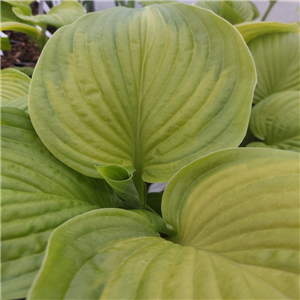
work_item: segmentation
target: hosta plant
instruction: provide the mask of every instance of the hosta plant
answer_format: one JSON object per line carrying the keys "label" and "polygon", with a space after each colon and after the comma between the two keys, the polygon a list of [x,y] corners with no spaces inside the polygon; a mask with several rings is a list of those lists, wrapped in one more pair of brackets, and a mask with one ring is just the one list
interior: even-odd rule
{"label": "hosta plant", "polygon": [[[74,23],[59,30],[48,42],[38,62],[29,88],[29,114],[14,107],[2,107],[2,208],[2,297],[8,299],[27,297],[33,299],[282,299],[298,297],[298,230],[299,224],[298,196],[299,154],[275,149],[237,148],[246,134],[256,79],[254,63],[247,45],[234,27],[210,11],[195,6],[176,4],[147,6],[142,9],[115,8],[84,16]],[[147,194],[146,183],[170,181],[163,196]]]}
{"label": "hosta plant", "polygon": [[285,24],[274,22],[259,22],[255,23],[247,23],[236,26],[247,43],[252,54],[255,62],[258,78],[258,82],[255,91],[253,101],[255,105],[251,113],[250,130],[258,140],[247,145],[251,147],[270,147],[300,152],[300,121],[299,123],[300,101],[299,95],[300,87],[300,82],[299,63],[300,59],[299,50],[299,44],[300,40],[298,24]]}
{"label": "hosta plant", "polygon": [[22,1],[6,0],[1,2],[1,18],[0,29],[1,31],[10,30],[21,32],[26,34],[35,39],[41,49],[43,48],[48,39],[46,35],[47,24],[58,28],[70,24],[83,15],[85,12],[81,4],[76,1],[65,1],[58,5],[51,8],[47,14],[32,15],[30,4],[34,1]]}
{"label": "hosta plant", "polygon": [[1,70],[1,79],[0,77],[1,89],[0,93],[1,101],[1,106],[9,106],[18,108],[27,112],[28,108],[28,92],[31,80],[28,76],[21,72],[17,70],[8,68],[10,69],[5,69]]}
{"label": "hosta plant", "polygon": [[[228,1],[222,0],[218,1],[214,1],[208,0],[210,1],[197,1],[193,4],[202,8],[208,9],[212,11],[226,20],[232,24],[236,24],[254,20],[259,17],[259,13],[255,5],[250,1]],[[176,0],[165,0],[167,1],[161,0],[154,1],[148,0],[142,0],[138,2],[144,6],[156,4],[163,4],[174,3],[179,2]]]}

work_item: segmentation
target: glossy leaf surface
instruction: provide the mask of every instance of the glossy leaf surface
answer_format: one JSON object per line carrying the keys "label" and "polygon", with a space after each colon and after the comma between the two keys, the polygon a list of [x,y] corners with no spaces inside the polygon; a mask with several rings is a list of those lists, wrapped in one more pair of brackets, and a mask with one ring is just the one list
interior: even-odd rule
{"label": "glossy leaf surface", "polygon": [[30,21],[36,23],[40,23],[53,26],[58,28],[72,23],[81,16],[85,14],[85,12],[82,5],[75,1],[65,1],[60,4],[51,8],[49,12],[46,14],[31,15],[29,16],[23,13],[21,9],[17,7],[13,9],[13,12],[20,18],[26,21]]}
{"label": "glossy leaf surface", "polygon": [[68,168],[54,157],[43,145],[33,129],[28,114],[16,108],[2,107],[1,111],[1,260],[2,264],[1,273],[1,281],[2,299],[15,299],[24,298],[41,264],[49,236],[55,228],[72,217],[96,208],[105,207],[118,207],[118,201],[112,191],[103,180],[88,178]]}
{"label": "glossy leaf surface", "polygon": [[28,76],[23,73],[19,71],[14,69],[9,68],[1,70],[1,79],[0,77],[1,85],[1,92],[0,90],[1,104],[2,106],[6,106],[15,107],[25,111],[27,111],[28,107],[28,93],[29,87],[31,80]]}
{"label": "glossy leaf surface", "polygon": [[259,17],[259,13],[255,5],[249,1],[198,1],[194,4],[200,7],[212,10],[212,11],[220,16],[225,19],[232,24],[236,24],[244,22],[251,21]]}
{"label": "glossy leaf surface", "polygon": [[136,171],[146,182],[166,182],[177,171],[187,163],[214,150],[230,146],[236,146],[241,142],[246,130],[255,79],[255,73],[251,57],[242,39],[232,26],[211,12],[193,6],[178,4],[148,6],[142,9],[115,8],[85,16],[71,25],[55,33],[43,52],[34,73],[30,99],[30,110],[34,126],[45,144],[55,156],[76,170],[91,177],[100,177],[93,165],[101,166],[110,164],[119,165],[131,172]]}
{"label": "glossy leaf surface", "polygon": [[299,28],[298,24],[288,24],[268,23],[264,26],[258,26],[262,23],[255,23],[251,24],[241,25],[241,27],[237,27],[241,32],[241,28],[247,39],[251,39],[248,43],[249,48],[253,56],[257,71],[258,80],[254,95],[253,103],[257,103],[271,95],[280,92],[290,90],[300,91],[300,73],[299,64],[300,58],[299,45],[300,41]]}
{"label": "glossy leaf surface", "polygon": [[[251,114],[250,125],[250,130],[258,139],[262,140],[264,146],[286,150],[290,150],[300,152],[300,100],[298,91],[288,91],[275,94],[262,101],[255,106]],[[261,143],[251,143],[247,146],[261,146]]]}
{"label": "glossy leaf surface", "polygon": [[298,199],[299,183],[299,154],[290,152],[271,149],[258,149],[242,148],[216,152],[196,161],[179,171],[170,181],[163,198],[163,217],[169,228],[178,232],[166,240],[159,237],[158,231],[145,217],[137,215],[130,211],[115,209],[105,209],[86,213],[69,221],[55,231],[50,240],[47,256],[42,269],[29,295],[29,299],[205,299],[297,299],[299,295],[299,203]]}

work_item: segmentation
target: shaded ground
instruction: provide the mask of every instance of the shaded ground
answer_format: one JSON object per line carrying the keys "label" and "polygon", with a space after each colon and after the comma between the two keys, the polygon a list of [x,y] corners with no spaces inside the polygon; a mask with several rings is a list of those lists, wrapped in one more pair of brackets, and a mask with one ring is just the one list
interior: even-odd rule
{"label": "shaded ground", "polygon": [[4,55],[1,58],[1,69],[6,68],[10,68],[16,66],[27,66],[34,67],[40,55],[40,52],[37,45],[34,41],[30,39],[30,37],[22,33],[11,31],[4,31],[4,33],[8,35],[12,46],[10,51],[3,51]]}

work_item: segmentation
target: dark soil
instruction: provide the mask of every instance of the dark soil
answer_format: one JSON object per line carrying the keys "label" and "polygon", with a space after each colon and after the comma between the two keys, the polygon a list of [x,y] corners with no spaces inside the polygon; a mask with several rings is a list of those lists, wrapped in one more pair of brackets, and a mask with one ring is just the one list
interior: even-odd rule
{"label": "dark soil", "polygon": [[[11,43],[12,49],[9,51],[3,51],[4,55],[1,58],[1,69],[7,68],[11,68],[15,66],[34,67],[40,55],[40,51],[35,41],[34,41],[28,36],[22,33],[11,31],[4,31],[4,33],[8,35]],[[32,10],[32,14],[34,15],[38,14],[39,3],[35,1],[31,5]],[[56,28],[48,26],[47,30],[48,30],[52,33],[56,32]]]}
{"label": "dark soil", "polygon": [[19,66],[34,67],[40,55],[40,52],[36,43],[26,35],[22,33],[11,31],[4,31],[4,33],[8,35],[12,46],[10,51],[3,51],[4,55],[1,58],[1,69],[6,68],[10,68],[15,66]]}

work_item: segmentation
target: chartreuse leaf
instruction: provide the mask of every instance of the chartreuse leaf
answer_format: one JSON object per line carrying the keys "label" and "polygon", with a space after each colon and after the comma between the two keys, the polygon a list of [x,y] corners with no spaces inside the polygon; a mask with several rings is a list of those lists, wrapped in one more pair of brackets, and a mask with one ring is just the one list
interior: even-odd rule
{"label": "chartreuse leaf", "polygon": [[86,177],[69,168],[55,158],[44,146],[34,131],[28,114],[16,108],[1,107],[1,210],[1,260],[2,264],[1,273],[1,299],[13,299],[24,298],[41,264],[49,236],[55,228],[70,218],[93,209],[104,207],[118,207],[119,203],[110,187],[102,180],[98,180]]}
{"label": "chartreuse leaf", "polygon": [[248,1],[198,1],[194,4],[200,7],[212,10],[212,11],[228,21],[232,24],[236,24],[244,22],[251,21],[259,17],[259,13],[256,7],[252,2]]}
{"label": "chartreuse leaf", "polygon": [[[263,141],[264,145],[269,147],[300,152],[300,100],[298,91],[287,91],[275,94],[274,94],[256,105],[255,106],[252,112],[250,122],[250,129],[254,136]],[[262,143],[251,143],[247,146],[261,146]]]}
{"label": "chartreuse leaf", "polygon": [[3,2],[9,3],[12,6],[17,8],[21,10],[23,14],[28,16],[31,15],[31,9],[30,4],[35,1],[29,0],[4,0]]}
{"label": "chartreuse leaf", "polygon": [[259,36],[262,35],[273,33],[288,33],[292,32],[299,33],[299,26],[295,23],[289,23],[269,22],[251,22],[243,24],[239,24],[235,26],[242,35],[244,39],[247,43]]}
{"label": "chartreuse leaf", "polygon": [[[40,32],[35,26],[33,23],[23,20],[16,16],[14,12],[13,11],[14,6],[18,7],[20,10],[21,8],[25,15],[26,14],[30,13],[31,15],[31,8],[25,4],[30,1],[1,1],[1,18],[0,29],[1,31],[6,30],[12,30],[21,32],[34,37],[38,39],[40,36]],[[7,49],[3,49],[1,50],[5,50]]]}
{"label": "chartreuse leaf", "polygon": [[271,149],[239,148],[216,152],[193,162],[179,171],[171,180],[164,194],[162,207],[164,219],[168,227],[178,233],[169,235],[168,240],[159,237],[157,226],[131,211],[115,209],[104,209],[86,213],[67,222],[57,229],[50,238],[46,256],[41,270],[29,294],[29,299],[205,299],[299,299],[299,166],[299,154],[291,152]]}
{"label": "chartreuse leaf", "polygon": [[1,105],[6,106],[15,107],[25,111],[28,109],[28,93],[29,87],[31,80],[28,76],[21,72],[14,69],[8,68],[6,69],[2,69],[0,74],[1,74],[0,80],[1,86],[0,95],[1,101]]}
{"label": "chartreuse leaf", "polygon": [[79,3],[75,1],[65,1],[60,4],[51,8],[47,14],[31,15],[26,15],[21,9],[17,7],[13,9],[13,12],[20,18],[26,21],[30,21],[36,23],[40,23],[53,26],[58,28],[66,25],[70,24],[80,17],[85,14],[83,6]]}
{"label": "chartreuse leaf", "polygon": [[300,40],[299,27],[297,24],[287,24],[289,25],[274,23],[268,23],[264,26],[259,27],[258,24],[264,24],[262,23],[254,23],[237,26],[238,30],[246,37],[246,41],[250,39],[248,45],[255,61],[258,78],[258,82],[255,90],[253,102],[256,103],[266,98],[272,94],[288,90],[293,90],[300,91],[300,86],[299,61],[300,60],[299,45]]}
{"label": "chartreuse leaf", "polygon": [[0,31],[10,30],[24,33],[37,39],[38,39],[41,37],[41,33],[39,29],[34,26],[23,23],[17,22],[3,22],[1,23],[0,24]]}
{"label": "chartreuse leaf", "polygon": [[97,13],[89,14],[54,34],[41,56],[34,73],[30,93],[30,111],[33,123],[43,141],[53,154],[79,172],[92,177],[101,177],[94,166],[117,165],[124,167],[130,172],[136,171],[137,176],[148,182],[166,182],[177,171],[187,163],[207,153],[227,146],[236,146],[241,142],[246,130],[255,79],[255,72],[252,59],[244,42],[232,26],[211,12],[194,6],[176,3],[174,4],[148,6],[142,9],[114,8]]}
{"label": "chartreuse leaf", "polygon": [[113,165],[106,165],[108,166],[96,167],[101,176],[111,187],[128,208],[142,208],[141,205],[140,198],[133,181],[133,174],[129,172],[124,168],[119,166]]}

